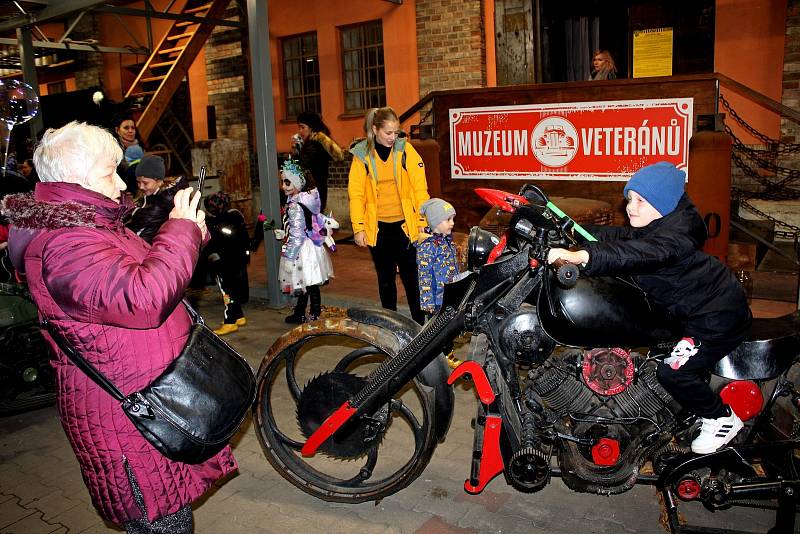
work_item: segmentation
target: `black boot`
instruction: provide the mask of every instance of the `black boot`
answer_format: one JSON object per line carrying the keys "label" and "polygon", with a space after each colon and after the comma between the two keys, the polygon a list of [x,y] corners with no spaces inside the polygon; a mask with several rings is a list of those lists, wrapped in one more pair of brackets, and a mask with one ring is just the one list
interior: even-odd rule
{"label": "black boot", "polygon": [[294,308],[293,313],[285,318],[285,322],[291,324],[298,324],[306,322],[305,311],[306,306],[308,301],[308,294],[305,293],[299,296],[298,295],[298,300]]}
{"label": "black boot", "polygon": [[307,288],[307,289],[310,300],[310,313],[308,317],[308,321],[313,321],[319,319],[321,312],[321,299],[320,290],[319,286],[311,286]]}
{"label": "black boot", "polygon": [[306,322],[306,318],[305,315],[299,315],[295,312],[285,318],[285,322],[291,324],[300,324]]}

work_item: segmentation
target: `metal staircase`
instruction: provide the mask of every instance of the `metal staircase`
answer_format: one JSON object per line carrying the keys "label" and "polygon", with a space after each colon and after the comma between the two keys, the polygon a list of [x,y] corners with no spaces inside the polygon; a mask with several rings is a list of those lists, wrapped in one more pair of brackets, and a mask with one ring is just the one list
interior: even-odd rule
{"label": "metal staircase", "polygon": [[[200,23],[189,21],[175,21],[171,26],[146,62],[124,97],[130,98],[143,110],[137,122],[137,128],[143,139],[147,140],[156,127],[192,63],[213,30],[213,23]],[[187,15],[220,20],[231,0],[188,0],[181,13]]]}
{"label": "metal staircase", "polygon": [[[174,155],[177,163],[184,175],[188,177],[192,175],[191,160],[192,162],[191,150],[194,143],[193,139],[170,108],[166,108],[163,113],[161,118],[156,125],[156,130],[162,139],[170,155]],[[150,153],[157,153],[159,150],[150,150]],[[166,155],[162,154],[166,159]]]}

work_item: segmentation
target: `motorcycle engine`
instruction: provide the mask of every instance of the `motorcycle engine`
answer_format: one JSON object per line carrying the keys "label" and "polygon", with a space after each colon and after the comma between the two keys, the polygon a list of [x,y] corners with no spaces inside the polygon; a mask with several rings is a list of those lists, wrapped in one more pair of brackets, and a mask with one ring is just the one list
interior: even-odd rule
{"label": "motorcycle engine", "polygon": [[557,431],[573,436],[574,440],[561,440],[559,460],[564,482],[573,490],[597,493],[617,493],[628,490],[636,481],[629,473],[637,471],[649,450],[661,446],[661,441],[670,438],[670,434],[661,430],[670,426],[676,406],[670,396],[658,383],[655,363],[644,364],[644,356],[619,349],[600,348],[589,351],[568,351],[556,353],[540,366],[532,368],[528,374],[528,388],[555,422]]}
{"label": "motorcycle engine", "polygon": [[538,315],[534,307],[528,304],[523,304],[519,310],[505,318],[499,326],[499,332],[500,346],[507,357],[522,365],[538,365],[544,362],[551,354],[555,346],[555,341],[546,334],[540,323]]}
{"label": "motorcycle engine", "polygon": [[632,382],[634,375],[634,366],[630,352],[620,348],[596,348],[583,354],[582,375],[585,383],[593,392],[606,396],[615,395],[625,390]]}

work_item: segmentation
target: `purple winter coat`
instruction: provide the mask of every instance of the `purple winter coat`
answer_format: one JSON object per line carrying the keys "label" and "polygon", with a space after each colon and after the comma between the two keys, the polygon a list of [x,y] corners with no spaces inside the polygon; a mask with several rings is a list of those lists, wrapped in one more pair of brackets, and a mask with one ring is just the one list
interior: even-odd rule
{"label": "purple winter coat", "polygon": [[[196,223],[183,219],[169,219],[149,245],[122,225],[122,215],[131,207],[124,200],[122,205],[100,194],[71,183],[38,183],[33,195],[6,196],[0,207],[12,224],[8,243],[14,265],[23,272],[42,319],[46,317],[78,351],[126,394],[142,388],[158,376],[180,352],[188,337],[191,320],[180,301],[191,277],[203,241]],[[118,402],[71,363],[61,351],[52,363],[56,372],[58,412],[64,429],[77,458],[94,504],[104,518],[117,524],[142,517],[126,475],[125,462],[129,465],[143,494],[149,521],[172,513],[200,497],[215,481],[238,468],[229,447],[201,465],[190,465],[172,461],[159,454],[140,434],[124,414]]]}

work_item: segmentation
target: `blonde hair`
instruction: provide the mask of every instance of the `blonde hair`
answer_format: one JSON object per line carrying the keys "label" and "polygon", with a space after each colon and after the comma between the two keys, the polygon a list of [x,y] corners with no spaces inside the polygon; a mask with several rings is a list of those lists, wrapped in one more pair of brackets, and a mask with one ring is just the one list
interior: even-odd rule
{"label": "blonde hair", "polygon": [[598,49],[593,53],[592,59],[598,56],[607,63],[607,68],[605,69],[601,67],[597,72],[605,70],[616,73],[617,69],[614,61],[611,55],[608,50]]}
{"label": "blonde hair", "polygon": [[373,108],[368,111],[365,117],[365,121],[364,128],[366,136],[367,146],[367,153],[369,153],[375,148],[375,133],[372,126],[378,129],[382,128],[386,122],[393,121],[399,123],[399,119],[395,111],[389,106],[378,108]]}
{"label": "blonde hair", "polygon": [[47,130],[35,149],[33,161],[42,182],[67,182],[87,186],[89,171],[102,161],[114,161],[117,166],[123,157],[122,150],[114,136],[105,129],[81,122],[73,121],[60,128]]}

